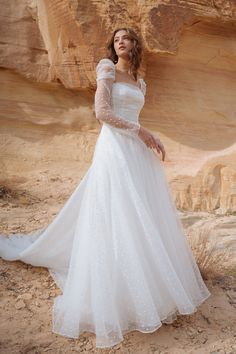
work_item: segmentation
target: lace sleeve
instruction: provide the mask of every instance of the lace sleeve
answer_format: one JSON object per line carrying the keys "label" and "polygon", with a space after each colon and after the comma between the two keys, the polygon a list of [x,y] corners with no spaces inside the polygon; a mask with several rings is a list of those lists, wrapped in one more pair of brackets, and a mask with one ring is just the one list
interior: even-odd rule
{"label": "lace sleeve", "polygon": [[130,131],[138,135],[140,127],[139,123],[129,121],[119,116],[112,111],[111,104],[111,95],[112,85],[115,79],[115,66],[113,62],[109,59],[101,59],[96,68],[96,75],[97,87],[95,95],[95,111],[96,119],[100,120],[118,128]]}

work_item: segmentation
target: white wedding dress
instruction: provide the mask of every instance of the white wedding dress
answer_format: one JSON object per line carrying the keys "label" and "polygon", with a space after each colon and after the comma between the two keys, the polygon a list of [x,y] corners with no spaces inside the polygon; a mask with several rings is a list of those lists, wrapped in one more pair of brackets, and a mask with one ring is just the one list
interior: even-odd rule
{"label": "white wedding dress", "polygon": [[19,260],[32,265],[47,267],[58,286],[62,289],[63,294],[56,297],[53,308],[53,332],[67,337],[78,338],[83,331],[96,333],[96,347],[110,347],[122,341],[124,334],[133,330],[144,332],[153,332],[163,323],[172,323],[178,314],[190,314],[196,311],[196,307],[209,297],[210,293],[205,285],[189,245],[186,239],[171,196],[162,164],[157,156],[137,135],[139,127],[139,114],[144,104],[146,85],[143,79],[138,80],[139,86],[123,82],[115,82],[115,64],[109,59],[101,59],[96,68],[97,78],[97,88],[95,96],[95,106],[96,118],[104,122],[97,140],[91,166],[72,195],[50,225],[43,230],[27,235],[0,236],[0,256],[8,261]]}

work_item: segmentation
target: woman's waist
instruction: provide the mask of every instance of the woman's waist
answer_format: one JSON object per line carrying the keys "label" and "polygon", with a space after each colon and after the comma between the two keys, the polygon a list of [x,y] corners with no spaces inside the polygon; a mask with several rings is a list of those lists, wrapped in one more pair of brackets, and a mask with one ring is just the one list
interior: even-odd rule
{"label": "woman's waist", "polygon": [[103,123],[102,130],[105,132],[103,133],[107,132],[112,134],[113,132],[115,133],[119,133],[123,135],[125,135],[131,137],[136,137],[136,132],[135,132],[131,129],[123,128],[119,128],[108,123],[104,122]]}
{"label": "woman's waist", "polygon": [[112,111],[113,111],[115,115],[119,116],[119,117],[132,122],[136,122],[137,123],[139,119],[139,112],[135,111],[137,110],[125,109],[117,109],[113,108]]}

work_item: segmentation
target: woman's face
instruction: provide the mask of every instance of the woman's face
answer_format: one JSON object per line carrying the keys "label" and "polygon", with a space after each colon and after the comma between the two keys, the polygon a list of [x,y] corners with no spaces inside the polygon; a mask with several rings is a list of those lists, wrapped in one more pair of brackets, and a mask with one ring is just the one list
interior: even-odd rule
{"label": "woman's face", "polygon": [[118,57],[129,58],[129,53],[130,51],[133,47],[133,43],[128,34],[125,30],[121,30],[117,32],[116,33],[114,37],[114,48],[116,53]]}

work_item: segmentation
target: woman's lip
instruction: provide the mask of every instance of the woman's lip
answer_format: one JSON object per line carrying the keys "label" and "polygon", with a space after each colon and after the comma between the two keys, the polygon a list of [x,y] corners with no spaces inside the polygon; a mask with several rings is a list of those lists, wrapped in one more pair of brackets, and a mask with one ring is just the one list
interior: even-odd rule
{"label": "woman's lip", "polygon": [[118,49],[125,49],[125,47],[121,47]]}

